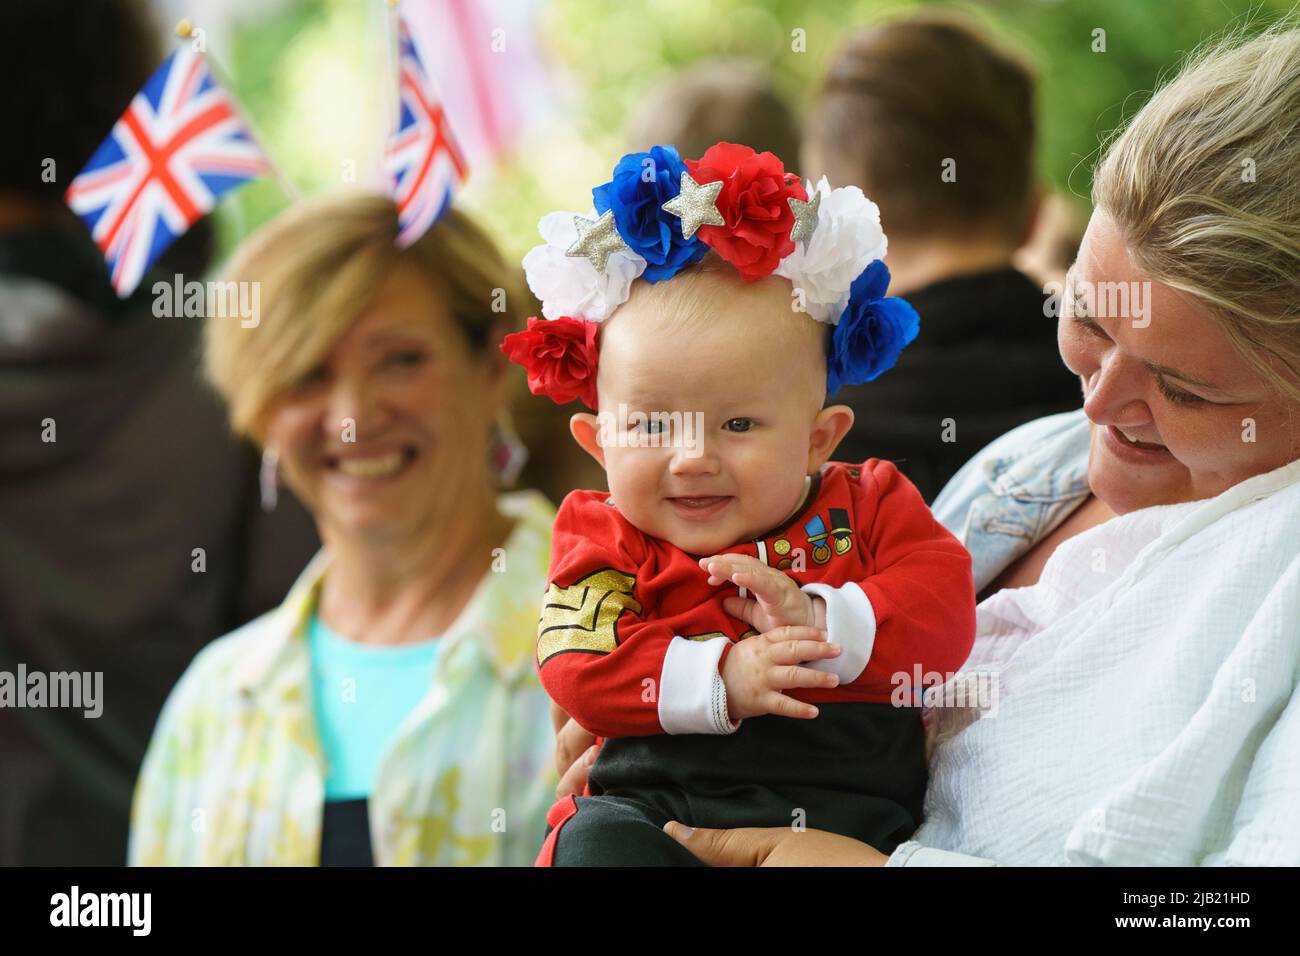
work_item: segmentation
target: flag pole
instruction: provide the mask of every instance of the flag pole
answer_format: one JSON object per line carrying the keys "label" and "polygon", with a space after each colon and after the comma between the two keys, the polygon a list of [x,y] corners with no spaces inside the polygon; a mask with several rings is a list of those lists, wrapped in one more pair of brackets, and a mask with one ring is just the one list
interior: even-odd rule
{"label": "flag pole", "polygon": [[399,90],[400,54],[399,49],[400,15],[399,9],[401,0],[385,0],[385,19],[387,70],[387,77],[385,98],[387,103],[389,120],[389,131],[395,130],[400,119],[400,97]]}
{"label": "flag pole", "polygon": [[[242,121],[257,143],[266,159],[272,175],[291,202],[296,202],[301,195],[297,187],[284,173],[272,156],[268,143],[255,126],[252,120],[234,94],[234,87],[227,73],[214,55],[204,49],[199,51],[203,56],[210,70],[229,96]],[[196,29],[189,18],[182,18],[176,26],[175,33],[179,40],[190,40]]]}
{"label": "flag pole", "polygon": [[384,52],[381,96],[384,121],[383,127],[375,139],[377,152],[374,175],[376,187],[385,192],[389,190],[385,161],[389,142],[399,123],[401,104],[399,86],[400,55],[399,51],[400,15],[399,8],[400,0],[383,0],[383,18]]}

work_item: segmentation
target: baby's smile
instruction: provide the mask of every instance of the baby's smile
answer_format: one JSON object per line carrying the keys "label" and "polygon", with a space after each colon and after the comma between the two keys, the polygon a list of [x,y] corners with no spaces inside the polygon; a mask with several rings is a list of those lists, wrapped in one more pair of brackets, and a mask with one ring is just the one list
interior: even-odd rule
{"label": "baby's smile", "polygon": [[721,515],[735,500],[734,496],[685,496],[669,497],[665,499],[674,509],[681,518],[688,521],[707,522]]}
{"label": "baby's smile", "polygon": [[[703,524],[724,517],[728,509],[737,503],[737,495],[674,495],[663,498],[683,520]],[[769,528],[784,525],[794,518],[807,502],[812,480],[805,480],[801,492],[785,513],[785,519],[779,522],[770,523],[765,528],[742,536],[732,543],[736,544],[755,537]]]}

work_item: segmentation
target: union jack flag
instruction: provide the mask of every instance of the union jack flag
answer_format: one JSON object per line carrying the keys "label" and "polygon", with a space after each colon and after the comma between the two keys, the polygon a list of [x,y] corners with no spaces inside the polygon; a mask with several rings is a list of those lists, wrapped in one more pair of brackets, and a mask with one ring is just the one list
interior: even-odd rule
{"label": "union jack flag", "polygon": [[232,98],[215,82],[201,53],[185,45],[170,56],[150,78],[66,192],[65,202],[85,221],[107,261],[113,287],[123,299],[135,290],[149,267],[184,232],[212,209],[218,196],[270,170],[270,164],[247,129]]}
{"label": "union jack flag", "polygon": [[434,93],[434,86],[426,71],[403,18],[399,18],[399,92],[400,106],[397,126],[387,145],[383,164],[390,179],[390,190],[398,209],[399,227],[398,245],[404,248],[424,234],[449,205],[455,189],[466,177],[467,169],[461,150],[450,130],[445,111]]}

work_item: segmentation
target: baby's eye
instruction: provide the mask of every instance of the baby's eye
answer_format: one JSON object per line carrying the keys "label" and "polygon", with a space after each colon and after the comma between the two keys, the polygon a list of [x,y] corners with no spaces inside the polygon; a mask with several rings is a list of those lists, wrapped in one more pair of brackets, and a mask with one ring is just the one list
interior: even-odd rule
{"label": "baby's eye", "polygon": [[631,423],[633,427],[642,432],[648,434],[659,434],[665,432],[667,423],[661,419],[651,417],[641,421],[634,421]]}
{"label": "baby's eye", "polygon": [[745,432],[751,429],[755,423],[753,419],[741,417],[737,418],[733,418],[724,423],[723,428],[726,430],[736,432]]}

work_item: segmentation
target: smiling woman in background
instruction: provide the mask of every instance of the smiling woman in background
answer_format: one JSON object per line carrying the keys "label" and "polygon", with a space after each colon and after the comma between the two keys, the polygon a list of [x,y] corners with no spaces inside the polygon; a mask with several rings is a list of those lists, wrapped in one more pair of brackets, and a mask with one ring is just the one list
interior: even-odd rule
{"label": "smiling woman in background", "polygon": [[454,209],[405,252],[395,248],[397,217],[388,199],[355,195],[314,201],[290,210],[249,239],[236,254],[225,280],[260,283],[262,316],[254,329],[228,319],[209,319],[206,360],[209,376],[228,401],[233,428],[259,443],[315,517],[324,545],[279,608],[217,641],[199,655],[176,687],[158,723],[136,791],[129,858],[135,864],[504,864],[532,862],[553,796],[549,704],[533,669],[533,639],[547,567],[552,508],[538,492],[499,495],[492,467],[494,426],[506,403],[507,369],[493,346],[518,317],[491,309],[502,289],[512,310],[522,302],[514,277],[486,235]]}

